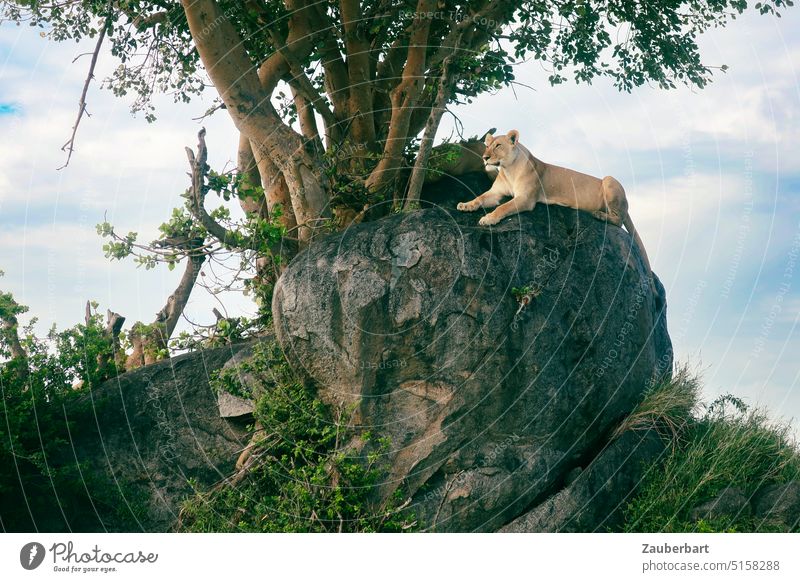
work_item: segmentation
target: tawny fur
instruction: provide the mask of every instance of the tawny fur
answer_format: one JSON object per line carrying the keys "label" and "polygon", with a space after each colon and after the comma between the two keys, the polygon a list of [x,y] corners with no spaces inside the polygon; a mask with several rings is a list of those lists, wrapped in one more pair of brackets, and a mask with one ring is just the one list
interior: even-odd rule
{"label": "tawny fur", "polygon": [[[623,186],[614,178],[609,175],[601,179],[569,169],[545,163],[535,157],[519,141],[519,131],[511,130],[507,135],[496,137],[486,134],[483,161],[487,172],[499,172],[490,190],[471,201],[457,204],[458,210],[472,212],[484,208],[494,208],[494,210],[480,219],[479,224],[484,226],[493,225],[509,216],[533,209],[537,203],[560,205],[592,213],[597,218],[620,227],[624,225],[633,238],[649,274],[652,273],[647,253],[628,213],[628,204]],[[501,200],[510,196],[511,200],[501,204]]]}

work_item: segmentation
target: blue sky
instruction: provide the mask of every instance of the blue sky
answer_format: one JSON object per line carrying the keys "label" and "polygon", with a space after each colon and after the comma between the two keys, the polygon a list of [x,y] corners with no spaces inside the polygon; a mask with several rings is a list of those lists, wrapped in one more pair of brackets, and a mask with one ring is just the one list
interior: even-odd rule
{"label": "blue sky", "polygon": [[[800,418],[800,130],[800,87],[796,65],[800,60],[800,9],[789,9],[781,19],[751,15],[738,20],[726,29],[711,31],[701,42],[707,63],[731,67],[702,92],[683,89],[666,92],[646,87],[624,95],[602,80],[590,85],[547,86],[546,74],[536,62],[517,68],[518,79],[536,90],[519,87],[481,98],[457,111],[467,134],[478,134],[491,127],[519,129],[522,142],[541,159],[597,175],[615,175],[627,189],[631,215],[642,235],[654,268],[668,289],[670,330],[679,360],[702,368],[708,397],[730,392],[768,407],[776,416]],[[108,263],[94,229],[105,213],[120,231],[136,231],[148,241],[186,187],[184,145],[194,145],[199,122],[191,120],[207,110],[212,95],[188,105],[173,105],[169,97],[159,100],[159,120],[152,126],[128,113],[129,102],[93,87],[89,95],[90,118],[84,119],[71,166],[58,172],[65,158],[59,149],[70,133],[87,64],[86,59],[71,62],[86,46],[50,43],[26,27],[0,26],[0,268],[6,272],[1,288],[11,291],[41,319],[41,330],[55,322],[62,328],[80,319],[85,300],[91,298],[124,314],[131,321],[150,321],[177,283],[179,272],[137,270],[131,263]],[[212,165],[222,167],[236,155],[236,136],[225,113],[206,120]],[[192,319],[209,322],[214,299],[196,292],[188,311]],[[253,309],[245,297],[228,297],[226,303],[232,312]],[[99,63],[99,79],[115,64],[105,55]],[[446,136],[453,122],[447,117],[440,136]]]}

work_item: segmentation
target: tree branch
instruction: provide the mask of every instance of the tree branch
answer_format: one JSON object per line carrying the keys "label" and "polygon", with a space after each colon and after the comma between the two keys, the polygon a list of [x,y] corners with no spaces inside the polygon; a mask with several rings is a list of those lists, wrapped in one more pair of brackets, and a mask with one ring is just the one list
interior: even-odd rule
{"label": "tree branch", "polygon": [[[431,19],[425,18],[415,24],[410,37],[407,57],[400,82],[393,90],[391,96],[392,115],[382,157],[366,181],[367,188],[372,192],[378,192],[388,185],[394,179],[402,164],[402,156],[408,137],[411,115],[419,95],[426,68],[426,57]],[[418,0],[417,13],[421,14],[433,11],[437,0]]]}
{"label": "tree branch", "polygon": [[439,50],[430,57],[429,67],[435,67],[444,61],[446,57],[454,52],[456,46],[461,45],[468,49],[474,49],[476,44],[484,43],[486,35],[475,35],[469,46],[462,43],[462,35],[468,31],[478,29],[478,23],[484,21],[493,21],[504,22],[503,14],[508,11],[513,12],[518,4],[510,0],[484,0],[477,11],[464,18],[454,26],[439,46]]}
{"label": "tree branch", "polygon": [[370,46],[363,34],[363,17],[359,0],[340,0],[340,8],[345,34],[345,44],[347,56],[347,65],[349,80],[349,112],[353,120],[352,127],[353,140],[358,143],[363,143],[368,151],[374,151],[376,135],[373,113],[371,77]]}
{"label": "tree branch", "polygon": [[162,345],[165,348],[176,327],[180,317],[187,304],[202,265],[206,259],[206,253],[188,254],[185,270],[177,287],[164,306],[156,316],[156,323],[160,326]]}
{"label": "tree branch", "polygon": [[[250,138],[256,159],[268,157],[278,166],[288,186],[295,215],[300,223],[329,214],[329,185],[324,181],[320,160],[312,157],[305,151],[302,136],[283,123],[269,100],[270,95],[264,90],[236,29],[214,0],[181,0],[197,50],[206,69],[227,107],[237,128]],[[307,240],[313,234],[309,231],[301,231],[301,238]]]}
{"label": "tree branch", "polygon": [[328,125],[335,125],[337,120],[323,98],[315,88],[303,71],[301,63],[295,59],[292,55],[280,49],[279,53],[287,65],[290,76],[287,80],[291,87],[312,104],[314,108]]}
{"label": "tree branch", "polygon": [[0,318],[2,321],[2,335],[10,350],[12,360],[18,359],[22,362],[27,363],[28,356],[21,344],[18,334],[18,322],[16,317],[10,313]]}
{"label": "tree branch", "polygon": [[206,129],[202,128],[198,134],[198,143],[197,154],[189,147],[185,147],[191,170],[191,185],[188,192],[189,198],[189,209],[192,214],[209,234],[225,244],[233,244],[256,250],[249,239],[242,240],[242,236],[229,230],[212,218],[207,212],[204,207],[205,196],[207,191],[205,182],[208,170],[207,159],[207,149],[205,139]]}
{"label": "tree branch", "polygon": [[319,52],[324,74],[325,91],[333,105],[333,123],[326,120],[326,136],[329,143],[338,143],[342,141],[342,132],[338,125],[338,120],[350,119],[350,115],[348,102],[349,84],[347,68],[334,36],[337,29],[326,9],[326,4],[321,2],[314,5],[316,12],[316,21],[320,22]]}
{"label": "tree branch", "polygon": [[320,153],[323,151],[316,120],[314,114],[314,110],[305,96],[292,85],[291,87],[292,91],[294,104],[298,115],[298,119],[302,133],[307,140],[314,143]]}
{"label": "tree branch", "polygon": [[101,48],[105,38],[110,19],[106,19],[100,31],[92,56],[88,73],[86,78],[84,84],[79,102],[79,109],[75,123],[73,126],[70,138],[62,147],[62,151],[66,151],[68,155],[64,165],[58,168],[58,170],[64,169],[69,165],[74,149],[76,134],[84,114],[89,115],[86,109],[86,99],[91,82],[94,78],[94,73]]}
{"label": "tree branch", "polygon": [[425,176],[433,142],[449,99],[451,94],[450,87],[451,82],[450,63],[452,54],[443,61],[436,96],[428,118],[412,172],[405,204],[405,210],[415,209],[418,203]]}

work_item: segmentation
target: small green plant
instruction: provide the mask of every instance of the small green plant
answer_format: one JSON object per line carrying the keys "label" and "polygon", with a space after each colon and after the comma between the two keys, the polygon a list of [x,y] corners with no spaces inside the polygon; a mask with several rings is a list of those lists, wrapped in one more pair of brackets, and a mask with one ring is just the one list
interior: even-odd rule
{"label": "small green plant", "polygon": [[[398,494],[386,505],[377,508],[373,501],[375,487],[386,473],[381,461],[390,444],[388,440],[358,431],[351,423],[351,410],[333,410],[315,398],[310,389],[297,380],[286,363],[280,348],[274,342],[258,345],[252,361],[243,363],[239,369],[218,374],[211,384],[218,390],[224,390],[244,396],[252,396],[252,388],[242,386],[240,380],[245,375],[258,381],[258,390],[263,391],[256,404],[254,444],[246,472],[221,483],[210,491],[199,492],[183,504],[179,528],[183,531],[220,532],[337,532],[400,531],[409,528],[413,519],[400,511],[403,505],[402,495]],[[360,447],[349,446],[357,435]]]}
{"label": "small green plant", "polygon": [[445,142],[432,149],[428,162],[427,171],[435,175],[442,174],[446,174],[447,170],[455,166],[458,162],[463,154],[462,146],[458,143]]}
{"label": "small green plant", "polygon": [[525,296],[531,294],[533,290],[531,286],[524,286],[519,288],[515,287],[510,290],[512,294],[518,302]]}
{"label": "small green plant", "polygon": [[511,289],[511,293],[519,305],[521,310],[533,300],[541,295],[541,289],[539,286],[527,285],[519,288],[515,287]]}

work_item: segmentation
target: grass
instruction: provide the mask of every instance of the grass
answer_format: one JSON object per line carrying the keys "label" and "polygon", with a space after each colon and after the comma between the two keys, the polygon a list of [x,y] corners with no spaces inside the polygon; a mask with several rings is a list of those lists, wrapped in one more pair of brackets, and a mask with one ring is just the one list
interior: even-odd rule
{"label": "grass", "polygon": [[714,498],[726,487],[735,487],[751,498],[764,485],[784,483],[800,477],[800,454],[791,437],[790,424],[772,421],[763,409],[751,409],[739,399],[730,395],[722,396],[709,405],[699,405],[699,379],[685,368],[676,373],[673,380],[651,391],[625,422],[622,430],[655,427],[670,438],[673,445],[664,462],[648,472],[635,499],[627,506],[625,532],[762,531],[766,528],[746,511],[712,520],[692,519],[692,509]]}
{"label": "grass", "polygon": [[687,424],[692,421],[699,406],[700,381],[687,367],[677,369],[671,380],[655,387],[645,394],[643,401],[636,408],[621,424],[617,429],[613,437],[617,437],[629,430],[637,430],[654,428],[663,434],[667,434],[677,443]]}

